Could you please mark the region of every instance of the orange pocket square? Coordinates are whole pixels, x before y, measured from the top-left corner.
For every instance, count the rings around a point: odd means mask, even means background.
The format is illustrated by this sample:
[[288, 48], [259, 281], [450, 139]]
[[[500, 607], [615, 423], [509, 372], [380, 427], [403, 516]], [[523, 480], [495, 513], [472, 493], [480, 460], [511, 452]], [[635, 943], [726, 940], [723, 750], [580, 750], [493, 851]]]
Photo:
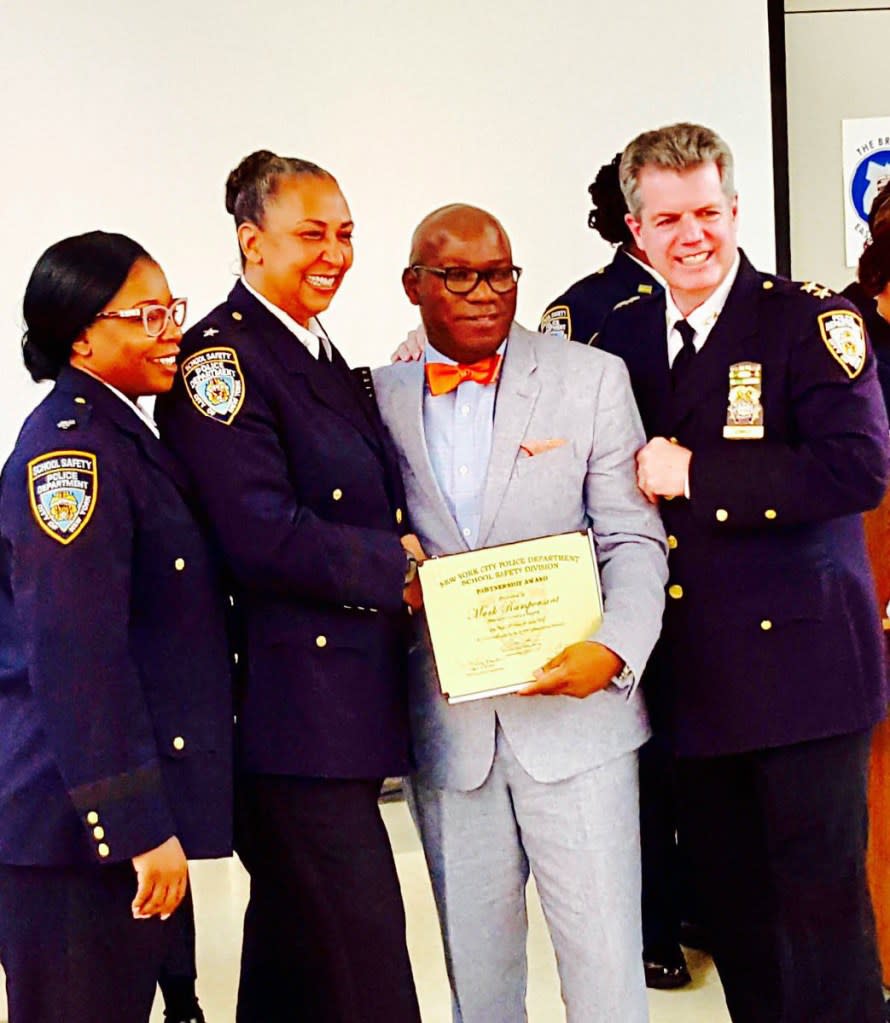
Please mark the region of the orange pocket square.
[[549, 438], [547, 439], [536, 440], [526, 439], [520, 446], [520, 451], [524, 452], [530, 457], [535, 456], [565, 445], [567, 442], [565, 438]]

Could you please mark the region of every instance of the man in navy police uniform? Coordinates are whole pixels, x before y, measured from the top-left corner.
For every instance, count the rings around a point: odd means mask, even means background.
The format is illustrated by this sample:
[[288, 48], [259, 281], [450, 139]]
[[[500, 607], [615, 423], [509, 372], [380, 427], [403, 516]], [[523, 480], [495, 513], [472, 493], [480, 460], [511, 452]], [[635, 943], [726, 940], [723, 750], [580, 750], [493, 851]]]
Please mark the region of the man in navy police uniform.
[[638, 455], [638, 482], [647, 497], [660, 503], [672, 553], [663, 633], [647, 682], [655, 727], [664, 730], [678, 756], [683, 830], [701, 887], [715, 957], [733, 1023], [875, 1023], [884, 1017], [864, 862], [867, 826], [866, 779], [871, 729], [884, 715], [887, 698], [880, 619], [864, 542], [861, 513], [881, 502], [888, 476], [888, 426], [871, 350], [854, 307], [821, 285], [796, 283], [756, 271], [738, 249], [731, 154], [722, 139], [701, 126], [682, 124], [642, 134], [625, 149], [620, 170], [630, 229], [670, 288], [666, 295], [636, 300], [611, 314], [599, 338], [600, 346], [626, 360], [649, 441]]

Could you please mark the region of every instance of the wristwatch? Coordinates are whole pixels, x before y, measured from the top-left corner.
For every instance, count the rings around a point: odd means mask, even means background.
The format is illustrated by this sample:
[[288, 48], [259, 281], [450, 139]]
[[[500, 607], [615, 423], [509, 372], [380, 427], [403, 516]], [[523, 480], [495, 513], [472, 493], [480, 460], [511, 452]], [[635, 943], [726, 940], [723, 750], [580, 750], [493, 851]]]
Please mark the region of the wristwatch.
[[633, 670], [625, 663], [621, 671], [612, 678], [611, 682], [619, 688], [626, 688], [633, 683], [635, 676]]

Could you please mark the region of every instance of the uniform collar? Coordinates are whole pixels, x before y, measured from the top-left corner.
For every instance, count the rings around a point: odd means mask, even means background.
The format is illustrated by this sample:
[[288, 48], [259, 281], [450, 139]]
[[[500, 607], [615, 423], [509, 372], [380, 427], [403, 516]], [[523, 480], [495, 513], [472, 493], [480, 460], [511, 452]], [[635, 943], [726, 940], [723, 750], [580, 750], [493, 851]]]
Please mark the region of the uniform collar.
[[647, 274], [653, 278], [663, 289], [668, 290], [666, 280], [650, 265], [639, 259], [623, 246], [620, 246], [616, 253], [624, 256], [638, 266]]
[[241, 283], [248, 292], [286, 327], [306, 348], [317, 360], [321, 344], [329, 360], [332, 360], [331, 344], [322, 326], [315, 317], [309, 319], [308, 329], [295, 321], [289, 314], [269, 300], [250, 285], [243, 274], [240, 279]]
[[723, 280], [707, 299], [687, 316], [682, 315], [675, 302], [669, 288], [665, 289], [666, 303], [666, 326], [669, 337], [675, 325], [685, 319], [695, 330], [698, 336], [703, 337], [707, 335], [721, 313], [739, 270], [741, 258], [740, 253], [737, 251], [733, 264]]
[[86, 390], [95, 392], [95, 388], [83, 387], [78, 388], [78, 384], [86, 379], [95, 382], [102, 390], [110, 392], [134, 415], [149, 429], [156, 438], [160, 440], [160, 434], [157, 425], [148, 410], [132, 400], [115, 387], [106, 381], [82, 369], [74, 367], [66, 367], [60, 375], [60, 383], [69, 384], [68, 390]]

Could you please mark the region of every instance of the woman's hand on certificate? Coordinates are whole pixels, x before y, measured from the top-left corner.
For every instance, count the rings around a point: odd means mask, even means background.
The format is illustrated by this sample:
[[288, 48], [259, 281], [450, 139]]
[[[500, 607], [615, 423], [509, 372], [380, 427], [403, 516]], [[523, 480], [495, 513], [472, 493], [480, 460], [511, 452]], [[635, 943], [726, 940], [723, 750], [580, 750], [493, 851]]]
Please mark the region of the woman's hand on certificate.
[[546, 695], [563, 695], [582, 698], [606, 688], [610, 682], [623, 668], [623, 660], [607, 647], [594, 641], [582, 641], [569, 646], [535, 672], [535, 681], [518, 692], [519, 696]]

